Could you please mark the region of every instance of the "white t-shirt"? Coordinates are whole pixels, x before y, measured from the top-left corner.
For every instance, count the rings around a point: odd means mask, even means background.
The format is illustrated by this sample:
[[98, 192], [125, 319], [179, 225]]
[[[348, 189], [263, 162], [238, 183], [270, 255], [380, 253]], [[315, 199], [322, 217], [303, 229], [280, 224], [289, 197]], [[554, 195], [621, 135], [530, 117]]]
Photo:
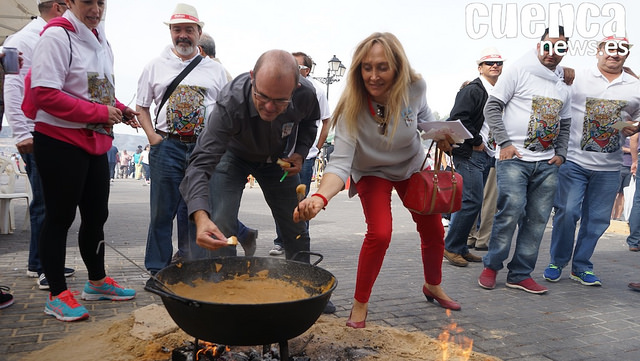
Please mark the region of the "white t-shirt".
[[624, 73], [610, 83], [596, 67], [576, 71], [576, 78], [571, 88], [572, 92], [572, 123], [567, 156], [567, 160], [574, 162], [587, 169], [594, 171], [614, 171], [619, 170], [622, 163], [622, 152], [621, 148], [624, 142], [623, 136], [611, 125], [621, 120], [640, 120], [640, 81], [628, 74]]
[[312, 147], [309, 150], [309, 152], [306, 158], [308, 159], [313, 158], [317, 156], [319, 152], [317, 145], [321, 132], [323, 124], [321, 120], [330, 118], [331, 114], [325, 89], [324, 90], [325, 85], [314, 79], [309, 77], [305, 78], [310, 81], [313, 85], [316, 90], [316, 94], [320, 110], [320, 118], [316, 122], [318, 128], [315, 140]]
[[5, 114], [12, 129], [13, 135], [16, 143], [32, 138], [31, 132], [34, 130], [34, 122], [25, 116], [21, 108], [22, 101], [24, 96], [24, 79], [32, 65], [33, 51], [40, 37], [40, 33], [46, 24], [46, 21], [40, 17], [38, 17], [25, 26], [22, 30], [8, 37], [5, 41], [3, 45], [7, 47], [15, 47], [22, 53], [23, 61], [23, 66], [18, 74], [14, 75], [10, 74], [5, 74], [4, 92]]
[[[490, 131], [490, 126], [489, 128], [488, 122], [484, 121], [481, 129], [479, 133], [483, 140], [485, 147], [485, 151], [490, 157], [494, 157], [496, 152], [495, 153], [495, 148], [493, 136]], [[488, 95], [491, 97], [494, 86], [482, 75], [479, 77]]]
[[[215, 103], [218, 93], [227, 82], [226, 72], [222, 65], [208, 57], [204, 57], [201, 61], [181, 82], [160, 110], [156, 109], [157, 119], [157, 125], [154, 114], [152, 118], [156, 129], [169, 133], [185, 135], [198, 135], [202, 131]], [[195, 57], [183, 62], [172, 50], [172, 46], [167, 46], [158, 58], [146, 65], [138, 81], [137, 104], [142, 107], [150, 107], [153, 102], [157, 107], [161, 102], [165, 91], [169, 85], [177, 76]]]
[[[571, 118], [570, 105], [571, 101], [568, 86], [563, 82], [562, 71], [560, 67], [554, 72], [543, 66], [537, 58], [537, 51], [533, 50], [511, 65], [499, 78], [491, 94], [506, 104], [502, 120], [509, 138], [518, 151], [522, 156], [521, 160], [532, 162], [551, 159], [555, 154], [553, 142], [560, 132], [560, 119], [567, 119]], [[499, 158], [500, 146], [496, 150], [496, 158]]]

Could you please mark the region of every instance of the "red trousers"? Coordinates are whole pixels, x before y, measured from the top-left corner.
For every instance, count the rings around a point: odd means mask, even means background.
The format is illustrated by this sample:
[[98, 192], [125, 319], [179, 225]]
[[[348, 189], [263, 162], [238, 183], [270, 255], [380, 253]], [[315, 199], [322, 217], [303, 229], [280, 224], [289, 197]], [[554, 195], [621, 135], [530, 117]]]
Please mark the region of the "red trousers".
[[[359, 257], [355, 293], [354, 297], [358, 302], [365, 303], [369, 301], [373, 286], [382, 266], [383, 261], [391, 240], [392, 230], [391, 194], [394, 187], [401, 199], [406, 192], [408, 180], [396, 182], [373, 176], [365, 176], [355, 185], [363, 207], [367, 229]], [[444, 247], [444, 231], [440, 214], [428, 215], [421, 215], [409, 212], [417, 226], [417, 230], [420, 236], [422, 261], [425, 281], [432, 285], [440, 285], [442, 276], [442, 262]]]

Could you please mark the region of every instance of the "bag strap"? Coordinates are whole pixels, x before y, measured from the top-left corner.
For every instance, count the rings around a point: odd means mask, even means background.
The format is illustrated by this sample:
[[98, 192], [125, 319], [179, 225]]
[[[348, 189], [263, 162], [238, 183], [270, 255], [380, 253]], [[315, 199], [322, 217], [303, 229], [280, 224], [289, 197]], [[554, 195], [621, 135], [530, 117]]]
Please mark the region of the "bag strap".
[[[436, 147], [436, 155], [434, 165], [434, 171], [437, 175], [440, 169], [440, 164], [444, 158], [444, 154], [445, 152]], [[423, 170], [428, 158], [429, 155], [435, 143], [436, 142], [432, 142], [427, 153], [426, 152], [425, 158], [421, 166], [420, 170]], [[455, 172], [454, 164], [450, 154], [449, 161], [446, 165], [450, 166], [452, 177]]]
[[154, 128], [157, 128], [157, 121], [158, 115], [164, 105], [168, 99], [175, 90], [180, 82], [199, 64], [203, 57], [198, 54], [191, 62], [188, 66], [183, 69], [169, 85], [165, 91], [162, 100], [160, 104], [157, 108], [156, 116]]

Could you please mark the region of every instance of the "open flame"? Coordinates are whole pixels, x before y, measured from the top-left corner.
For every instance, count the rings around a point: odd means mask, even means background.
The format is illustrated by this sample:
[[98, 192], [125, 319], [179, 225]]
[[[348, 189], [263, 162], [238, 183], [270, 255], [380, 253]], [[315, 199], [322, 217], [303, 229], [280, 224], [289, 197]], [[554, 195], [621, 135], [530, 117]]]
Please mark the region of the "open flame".
[[[473, 341], [472, 339], [461, 334], [465, 330], [457, 325], [458, 324], [452, 321], [438, 337], [442, 351], [442, 361], [465, 361], [469, 360], [472, 351]], [[448, 317], [451, 317], [451, 311], [447, 308], [446, 313]], [[457, 347], [449, 347], [452, 345], [459, 346]]]
[[215, 359], [222, 355], [226, 352], [230, 352], [232, 350], [228, 346], [222, 345], [218, 345], [209, 342], [201, 341], [200, 346], [196, 354], [196, 360], [199, 360], [205, 356], [212, 357]]

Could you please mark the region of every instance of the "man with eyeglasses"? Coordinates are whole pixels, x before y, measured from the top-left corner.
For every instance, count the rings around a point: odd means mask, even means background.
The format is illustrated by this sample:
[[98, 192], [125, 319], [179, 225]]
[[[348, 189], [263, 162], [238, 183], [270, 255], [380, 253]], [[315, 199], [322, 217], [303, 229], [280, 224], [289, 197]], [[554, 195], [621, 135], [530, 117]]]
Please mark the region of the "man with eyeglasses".
[[504, 60], [496, 48], [491, 47], [483, 50], [480, 57], [476, 62], [480, 76], [461, 89], [458, 93], [448, 120], [460, 120], [473, 136], [457, 146], [452, 152], [455, 169], [463, 176], [462, 205], [460, 210], [452, 214], [448, 232], [445, 241], [444, 257], [453, 265], [461, 267], [467, 266], [469, 262], [482, 262], [482, 258], [470, 252], [467, 243], [468, 236], [482, 207], [483, 202], [484, 186], [490, 167], [491, 156], [495, 154], [492, 143], [488, 139], [488, 125], [485, 125], [483, 110], [488, 97], [501, 74]]
[[[7, 74], [5, 78], [4, 88], [5, 112], [8, 122], [12, 129], [13, 135], [16, 142], [16, 147], [20, 153], [25, 165], [33, 197], [29, 206], [31, 231], [27, 273], [28, 277], [37, 277], [38, 289], [49, 290], [49, 284], [43, 272], [38, 251], [38, 241], [45, 214], [44, 201], [40, 179], [33, 154], [33, 139], [34, 121], [24, 115], [21, 106], [24, 94], [24, 80], [31, 67], [34, 49], [44, 27], [51, 19], [61, 16], [68, 8], [63, 0], [51, 1], [45, 1], [37, 0], [38, 9], [40, 16], [34, 19], [18, 32], [8, 37], [3, 44], [6, 47], [15, 47], [22, 53], [23, 63], [20, 73], [15, 75]], [[65, 268], [65, 276], [72, 276], [76, 271], [70, 268]]]
[[[483, 258], [484, 268], [478, 280], [479, 285], [486, 289], [495, 289], [497, 272], [503, 268], [503, 263], [509, 256], [513, 236], [518, 226], [514, 255], [509, 263], [506, 286], [536, 294], [547, 293], [547, 288], [537, 283], [531, 276], [536, 264], [540, 244], [551, 210], [558, 181], [558, 168], [566, 159], [571, 119], [571, 97], [569, 87], [564, 83], [562, 69], [557, 67], [563, 57], [556, 49], [566, 49], [568, 38], [563, 34], [565, 29], [561, 26], [551, 32], [547, 28], [536, 48], [526, 54], [502, 74], [485, 106], [484, 115], [493, 133], [498, 147], [496, 151], [496, 167], [498, 194], [497, 207], [487, 253]], [[544, 44], [550, 44], [546, 50]]]
[[[600, 286], [603, 282], [594, 274], [594, 266], [590, 259], [594, 252], [599, 239], [609, 226], [612, 210], [618, 191], [624, 136], [629, 136], [638, 131], [634, 123], [640, 120], [640, 81], [623, 70], [631, 45], [626, 38], [610, 36], [599, 42], [596, 55], [596, 66], [577, 70], [572, 89], [572, 123], [566, 162], [559, 169], [557, 190], [554, 203], [555, 211], [550, 249], [550, 262], [543, 275], [547, 281], [556, 282], [561, 279], [562, 269], [572, 263], [569, 278], [587, 286]], [[628, 240], [630, 249], [638, 248], [640, 240], [630, 236]], [[630, 219], [632, 233], [639, 219]], [[580, 226], [576, 236], [578, 219]]]
[[[196, 144], [180, 189], [187, 204], [189, 214], [196, 224], [198, 245], [210, 250], [211, 256], [236, 256], [236, 247], [227, 245], [227, 238], [238, 233], [238, 213], [247, 177], [251, 173], [258, 182], [283, 238], [286, 258], [290, 260], [300, 251], [309, 251], [310, 239], [304, 222], [294, 223], [292, 215], [297, 203], [296, 188], [300, 182], [299, 173], [305, 158], [313, 144], [317, 130], [316, 120], [321, 117], [314, 88], [308, 81], [300, 76], [297, 62], [291, 54], [282, 50], [271, 50], [260, 56], [251, 72], [239, 75], [221, 91], [213, 112], [208, 119], [208, 125]], [[296, 260], [309, 262], [309, 254], [302, 254]], [[281, 166], [277, 164], [278, 158], [289, 164]]]

